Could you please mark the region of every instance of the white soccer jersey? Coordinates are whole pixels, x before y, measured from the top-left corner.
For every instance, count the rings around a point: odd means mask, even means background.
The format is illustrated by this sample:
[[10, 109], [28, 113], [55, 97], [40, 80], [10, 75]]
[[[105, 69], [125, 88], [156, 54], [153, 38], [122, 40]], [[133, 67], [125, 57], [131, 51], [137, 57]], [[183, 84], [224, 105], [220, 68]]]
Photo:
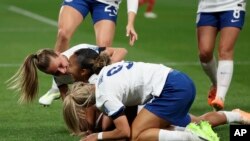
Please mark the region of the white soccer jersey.
[[163, 65], [146, 63], [138, 62], [125, 62], [123, 61], [104, 67], [98, 75], [98, 79], [96, 83], [96, 106], [102, 111], [111, 116], [120, 110], [122, 107], [127, 106], [141, 105], [147, 102], [154, 96], [159, 96], [164, 86], [167, 76], [171, 69]]
[[74, 46], [67, 50], [61, 53], [63, 55], [67, 57], [68, 60], [74, 53], [75, 52], [80, 49], [86, 49], [87, 48], [95, 50], [98, 54], [99, 52], [99, 47], [95, 46], [96, 45], [84, 44], [79, 44], [75, 46]]
[[198, 10], [197, 13], [204, 12], [218, 12], [223, 11], [236, 10], [245, 11], [246, 5], [246, 0], [199, 0]]
[[[84, 44], [81, 44], [74, 46], [67, 50], [62, 53], [61, 54], [67, 57], [68, 60], [74, 53], [75, 52], [80, 49], [85, 49], [87, 48], [92, 49], [98, 53], [99, 53], [99, 47], [95, 46], [96, 45]], [[59, 86], [65, 84], [70, 84], [74, 82], [74, 79], [69, 75], [63, 75], [59, 76], [54, 76], [54, 79], [58, 87]], [[93, 83], [92, 81], [91, 83]]]

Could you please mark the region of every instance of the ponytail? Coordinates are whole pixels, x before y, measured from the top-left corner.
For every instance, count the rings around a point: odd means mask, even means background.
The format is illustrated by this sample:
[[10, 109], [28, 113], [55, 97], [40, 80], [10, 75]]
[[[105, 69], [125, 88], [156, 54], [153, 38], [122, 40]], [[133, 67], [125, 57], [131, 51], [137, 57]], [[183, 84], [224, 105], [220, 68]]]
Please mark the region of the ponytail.
[[53, 50], [47, 49], [42, 49], [44, 50], [40, 50], [35, 54], [28, 55], [25, 59], [24, 62], [15, 74], [8, 80], [7, 81], [7, 87], [10, 89], [12, 89], [20, 93], [21, 93], [19, 100], [20, 103], [25, 103], [25, 102], [29, 103], [33, 101], [37, 95], [38, 91], [38, 79], [37, 68], [45, 73], [50, 63], [50, 57], [53, 56], [57, 56], [57, 55]]
[[103, 67], [109, 65], [111, 63], [111, 59], [110, 58], [107, 54], [103, 52], [104, 53], [102, 53], [96, 58], [94, 63], [93, 68], [92, 68], [95, 74], [99, 74], [99, 73]]
[[36, 66], [37, 59], [37, 55], [33, 54], [27, 56], [23, 64], [22, 65], [14, 75], [8, 80], [7, 81], [8, 84], [7, 85], [9, 89], [12, 89], [17, 91], [21, 93], [19, 100], [20, 103], [28, 102], [28, 103], [32, 101], [35, 97], [37, 93], [38, 89], [38, 82]]

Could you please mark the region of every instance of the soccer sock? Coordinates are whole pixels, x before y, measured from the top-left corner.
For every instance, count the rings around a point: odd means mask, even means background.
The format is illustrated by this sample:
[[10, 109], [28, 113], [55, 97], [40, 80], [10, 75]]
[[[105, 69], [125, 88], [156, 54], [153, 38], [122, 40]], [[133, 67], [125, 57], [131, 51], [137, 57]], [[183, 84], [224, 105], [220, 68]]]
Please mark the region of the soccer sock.
[[204, 71], [207, 75], [211, 81], [214, 86], [216, 86], [217, 82], [217, 75], [216, 77], [217, 73], [217, 68], [216, 59], [214, 55], [212, 59], [212, 60], [207, 63], [205, 63], [201, 62], [201, 65]]
[[173, 131], [160, 129], [159, 134], [159, 141], [182, 141], [197, 140], [198, 137], [190, 132], [182, 131]]
[[241, 117], [239, 113], [238, 112], [224, 111], [218, 111], [225, 114], [223, 115], [225, 115], [227, 119], [227, 123], [230, 123], [228, 124], [233, 123], [239, 123], [241, 121]]
[[153, 11], [154, 3], [155, 5], [155, 0], [148, 0], [148, 5], [146, 11], [147, 12], [152, 12]]
[[220, 60], [218, 65], [217, 78], [217, 90], [216, 97], [218, 97], [222, 99], [224, 101], [226, 94], [230, 85], [233, 73], [233, 61], [231, 60]]
[[175, 125], [173, 130], [178, 131], [184, 131], [185, 129], [185, 127], [176, 126]]
[[52, 79], [52, 85], [51, 89], [58, 91], [58, 88], [56, 83], [54, 79]]

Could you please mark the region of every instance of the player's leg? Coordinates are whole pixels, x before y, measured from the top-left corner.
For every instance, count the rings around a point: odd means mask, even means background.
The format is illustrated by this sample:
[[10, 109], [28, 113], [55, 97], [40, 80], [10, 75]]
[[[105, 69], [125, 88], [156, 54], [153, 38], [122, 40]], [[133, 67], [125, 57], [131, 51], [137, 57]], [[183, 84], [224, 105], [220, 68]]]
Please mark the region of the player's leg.
[[62, 7], [61, 8], [59, 13], [58, 24], [58, 30], [56, 42], [55, 46], [55, 50], [59, 52], [62, 52], [69, 48], [70, 39], [77, 28], [81, 23], [88, 12], [88, 8], [84, 5], [86, 5], [84, 0], [80, 1], [80, 0], [71, 1], [69, 2], [65, 0]]
[[199, 57], [200, 62], [203, 70], [210, 80], [212, 84], [208, 94], [208, 104], [211, 105], [211, 103], [214, 99], [216, 95], [216, 91], [217, 79], [216, 74], [217, 76], [217, 66], [216, 59], [213, 53], [214, 53], [214, 50], [216, 41], [216, 37], [218, 33], [218, 27], [217, 29], [218, 23], [216, 16], [212, 13], [199, 13], [197, 16], [197, 37], [198, 41]]
[[54, 100], [60, 98], [60, 93], [56, 83], [55, 82], [53, 78], [52, 83], [52, 85], [50, 89], [42, 96], [39, 98], [39, 103], [45, 106], [51, 105], [53, 101]]
[[231, 82], [232, 77], [233, 73], [233, 63], [234, 47], [239, 34], [244, 22], [244, 17], [245, 13], [244, 12], [235, 10], [236, 11], [227, 11], [220, 14], [221, 22], [221, 27], [219, 43], [219, 47], [218, 51], [219, 55], [219, 59], [217, 75], [217, 82], [218, 80], [217, 87], [217, 91], [215, 100], [212, 102], [212, 106], [217, 110], [223, 109], [224, 107], [224, 101]]
[[96, 38], [96, 44], [101, 47], [111, 47], [115, 33], [115, 29], [116, 25], [117, 15], [118, 9], [113, 6], [105, 4], [99, 2], [95, 2], [94, 5], [93, 11], [91, 11], [94, 27]]
[[157, 16], [153, 11], [154, 6], [155, 4], [155, 0], [148, 0], [147, 3], [148, 1], [147, 9], [146, 7], [146, 12], [144, 14], [145, 17], [148, 18], [157, 18]]
[[239, 109], [235, 109], [231, 111], [227, 111], [209, 112], [204, 114], [198, 117], [194, 116], [195, 115], [190, 115], [192, 120], [192, 122], [199, 123], [201, 121], [207, 121], [214, 127], [221, 125], [235, 123], [241, 124], [245, 124], [249, 125], [250, 123], [250, 113], [244, 111]]
[[131, 140], [139, 141], [152, 140], [162, 140], [160, 141], [169, 140], [185, 140], [197, 138], [198, 137], [194, 135], [189, 132], [181, 131], [175, 131], [165, 130], [165, 127], [169, 126], [171, 124], [160, 118], [154, 114], [148, 111], [147, 109], [143, 108], [137, 116], [132, 125], [132, 135]]

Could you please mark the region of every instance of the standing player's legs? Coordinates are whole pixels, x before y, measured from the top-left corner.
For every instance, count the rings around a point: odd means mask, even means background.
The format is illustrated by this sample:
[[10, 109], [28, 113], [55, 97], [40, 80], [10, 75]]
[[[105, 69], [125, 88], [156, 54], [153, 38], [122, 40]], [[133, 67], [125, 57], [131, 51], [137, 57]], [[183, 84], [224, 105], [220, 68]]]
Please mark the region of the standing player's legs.
[[233, 55], [234, 45], [238, 36], [240, 29], [232, 27], [226, 27], [222, 29], [221, 30], [220, 41], [218, 50], [219, 50], [218, 60], [217, 79], [217, 87], [216, 98], [212, 101], [212, 105], [216, 110], [220, 110], [224, 108], [224, 103], [225, 97], [227, 93], [228, 89], [230, 85], [233, 73]]
[[91, 11], [93, 23], [94, 23], [94, 27], [96, 39], [96, 44], [101, 47], [111, 47], [115, 33], [116, 23], [118, 10], [116, 7], [98, 2], [94, 2], [93, 5], [93, 11]]
[[230, 85], [233, 73], [233, 63], [234, 47], [238, 36], [240, 31], [243, 26], [244, 22], [245, 12], [237, 10], [232, 10], [234, 11], [229, 11], [221, 12], [220, 15], [220, 27], [221, 31], [220, 35], [218, 52], [219, 54], [218, 56], [219, 60], [217, 74], [217, 87], [216, 98], [212, 101], [212, 105], [216, 110], [220, 110], [224, 108], [224, 103], [226, 95]]
[[[64, 5], [62, 6], [59, 14], [58, 23], [58, 30], [56, 42], [55, 47], [55, 51], [60, 52], [62, 52], [68, 49], [71, 38], [73, 34], [79, 25], [82, 23], [83, 19], [84, 16], [75, 8], [77, 7], [72, 7], [72, 5], [68, 4], [70, 5]], [[74, 1], [70, 2], [73, 3], [73, 2]], [[67, 4], [66, 2], [65, 4]]]
[[217, 78], [216, 79], [217, 71], [217, 67], [216, 58], [213, 53], [214, 51], [216, 38], [217, 32], [217, 28], [210, 26], [201, 26], [197, 28], [198, 45], [199, 51], [199, 59], [203, 70], [209, 78], [212, 84], [208, 96], [208, 104], [211, 105], [211, 103], [214, 99], [216, 94]]
[[98, 22], [94, 25], [96, 40], [96, 44], [101, 47], [111, 47], [112, 45], [113, 40], [115, 33], [115, 23], [113, 21], [107, 20], [102, 20]]
[[199, 13], [197, 16], [197, 35], [199, 54], [199, 59], [203, 70], [210, 80], [212, 84], [212, 85], [208, 94], [208, 104], [211, 105], [211, 104], [214, 99], [216, 95], [217, 77], [217, 63], [216, 58], [213, 53], [214, 53], [214, 49], [216, 45], [216, 37], [218, 33], [218, 22], [217, 13]]

